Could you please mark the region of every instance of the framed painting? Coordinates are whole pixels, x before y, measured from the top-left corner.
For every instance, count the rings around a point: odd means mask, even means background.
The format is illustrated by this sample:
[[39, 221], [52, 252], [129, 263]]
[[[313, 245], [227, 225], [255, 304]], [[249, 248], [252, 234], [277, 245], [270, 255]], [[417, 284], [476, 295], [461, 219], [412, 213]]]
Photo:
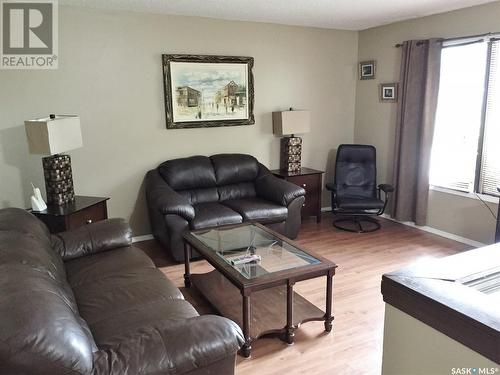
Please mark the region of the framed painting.
[[255, 123], [253, 111], [254, 103], [254, 86], [252, 69], [254, 61], [252, 57], [217, 56], [207, 55], [187, 55], [166, 54], [162, 56], [163, 63], [166, 123], [168, 129], [209, 127], [250, 125]]

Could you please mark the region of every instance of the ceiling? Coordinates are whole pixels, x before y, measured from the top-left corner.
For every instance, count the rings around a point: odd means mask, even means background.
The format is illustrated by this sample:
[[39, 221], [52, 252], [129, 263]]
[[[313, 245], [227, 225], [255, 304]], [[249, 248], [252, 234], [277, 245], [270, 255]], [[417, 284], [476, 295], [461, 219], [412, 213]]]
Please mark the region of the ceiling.
[[59, 0], [60, 5], [71, 5], [113, 10], [126, 10], [144, 12], [180, 15], [197, 16], [221, 19], [251, 21], [350, 30], [360, 30], [408, 19], [430, 15], [486, 3], [494, 0]]

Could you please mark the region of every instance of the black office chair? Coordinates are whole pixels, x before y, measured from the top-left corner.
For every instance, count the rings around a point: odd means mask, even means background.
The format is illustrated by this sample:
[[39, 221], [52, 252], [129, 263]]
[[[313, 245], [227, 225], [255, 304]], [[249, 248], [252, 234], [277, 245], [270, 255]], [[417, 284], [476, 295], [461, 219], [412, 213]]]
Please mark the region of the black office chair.
[[[380, 223], [371, 216], [383, 215], [390, 196], [394, 189], [391, 185], [383, 184], [376, 186], [376, 148], [370, 145], [343, 144], [339, 146], [336, 157], [334, 183], [327, 183], [326, 188], [332, 192], [332, 211], [334, 215], [333, 226], [342, 230], [361, 233], [375, 231], [380, 229]], [[381, 199], [381, 191], [384, 191], [384, 200]]]

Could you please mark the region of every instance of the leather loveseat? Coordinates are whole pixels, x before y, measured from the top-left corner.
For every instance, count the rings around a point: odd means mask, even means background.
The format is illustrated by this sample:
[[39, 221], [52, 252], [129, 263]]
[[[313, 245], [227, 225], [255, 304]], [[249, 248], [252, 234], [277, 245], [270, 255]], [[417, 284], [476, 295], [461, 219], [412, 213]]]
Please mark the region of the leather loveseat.
[[305, 189], [276, 177], [252, 156], [243, 154], [219, 154], [208, 157], [196, 156], [166, 161], [153, 170], [149, 171], [146, 177], [146, 192], [151, 224], [154, 235], [177, 261], [184, 261], [182, 233], [187, 230], [193, 230], [252, 221], [259, 222], [294, 240], [298, 234], [301, 222], [301, 209], [304, 202]]
[[25, 210], [9, 208], [0, 210], [0, 374], [94, 374], [138, 375], [144, 374], [234, 374], [235, 354], [243, 341], [240, 329], [233, 321], [217, 316], [200, 316], [175, 287], [140, 249], [131, 246], [131, 232], [127, 223], [120, 219], [112, 219], [87, 225], [79, 229], [51, 236], [43, 223]]

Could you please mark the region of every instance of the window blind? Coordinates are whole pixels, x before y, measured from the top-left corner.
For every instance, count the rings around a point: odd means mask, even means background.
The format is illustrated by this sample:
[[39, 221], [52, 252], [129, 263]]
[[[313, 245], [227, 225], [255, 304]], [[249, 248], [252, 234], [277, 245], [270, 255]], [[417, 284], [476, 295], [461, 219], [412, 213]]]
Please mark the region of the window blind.
[[491, 42], [491, 48], [490, 65], [487, 89], [484, 122], [484, 134], [481, 161], [479, 192], [492, 195], [499, 195], [497, 188], [500, 184], [500, 83], [500, 49], [500, 41], [496, 40]]
[[441, 69], [436, 117], [433, 144], [431, 154], [430, 184], [456, 190], [470, 192], [474, 190], [475, 175], [479, 137], [481, 128], [487, 52], [486, 43], [474, 43], [469, 45], [453, 46], [442, 50], [441, 59]]

